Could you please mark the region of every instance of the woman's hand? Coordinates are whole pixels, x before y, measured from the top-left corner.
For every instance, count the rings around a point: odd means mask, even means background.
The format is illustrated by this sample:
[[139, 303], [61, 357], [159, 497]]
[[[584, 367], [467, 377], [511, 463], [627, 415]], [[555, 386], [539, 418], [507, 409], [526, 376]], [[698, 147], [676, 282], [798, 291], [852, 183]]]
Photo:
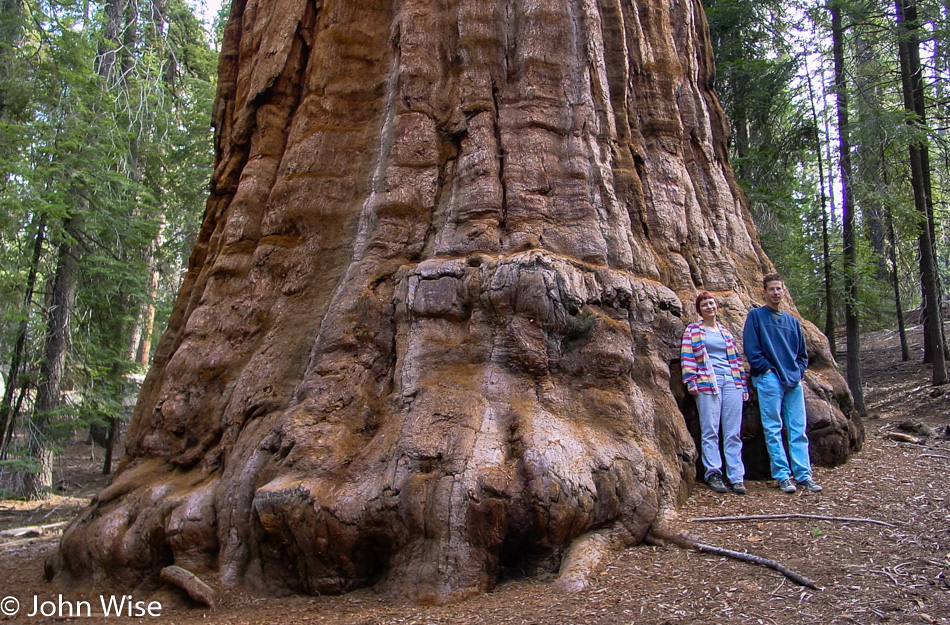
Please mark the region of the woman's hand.
[[698, 396], [699, 392], [697, 388], [693, 387], [695, 388], [692, 388], [688, 389], [689, 394], [694, 396]]
[[750, 394], [749, 396], [749, 392], [745, 391], [743, 393], [743, 400], [744, 402], [749, 400]]

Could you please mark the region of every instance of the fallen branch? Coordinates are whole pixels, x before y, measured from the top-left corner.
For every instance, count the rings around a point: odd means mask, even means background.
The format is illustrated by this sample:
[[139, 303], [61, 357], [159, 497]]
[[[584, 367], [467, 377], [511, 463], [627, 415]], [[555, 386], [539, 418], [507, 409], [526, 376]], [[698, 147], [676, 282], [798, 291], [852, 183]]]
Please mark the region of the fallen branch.
[[950, 456], [941, 455], [937, 454], [921, 454], [921, 457], [936, 458], [946, 459], [950, 459]]
[[795, 513], [788, 513], [786, 514], [756, 515], [738, 516], [692, 518], [688, 520], [691, 522], [734, 522], [750, 520], [778, 520], [797, 519], [802, 518], [807, 519], [833, 521], [848, 522], [857, 522], [877, 524], [889, 527], [896, 527], [896, 525], [886, 522], [874, 519], [830, 516]]
[[20, 527], [0, 531], [0, 537], [37, 537], [54, 530], [58, 530], [67, 525], [67, 521], [50, 524]]
[[13, 547], [47, 541], [53, 540], [59, 538], [59, 534], [47, 534], [47, 535], [28, 537], [1, 543], [0, 544], [0, 551]]
[[698, 551], [729, 557], [743, 561], [766, 566], [775, 570], [781, 573], [791, 580], [801, 585], [809, 588], [821, 590], [821, 588], [813, 581], [789, 569], [777, 561], [765, 558], [751, 554], [713, 546], [697, 542], [694, 546]]
[[63, 506], [62, 502], [53, 507], [45, 514], [42, 517], [44, 520], [49, 518]]
[[814, 581], [791, 570], [777, 561], [747, 553], [717, 547], [700, 542], [684, 532], [671, 531], [654, 526], [644, 540], [648, 543], [664, 547], [669, 542], [680, 547], [732, 558], [742, 561], [765, 566], [781, 573], [788, 579], [808, 588], [823, 590]]
[[871, 573], [880, 573], [888, 576], [895, 585], [896, 586], [901, 587], [902, 585], [896, 577], [885, 569], [877, 570], [872, 569], [868, 571]]
[[892, 440], [898, 442], [911, 443], [917, 445], [921, 445], [924, 441], [920, 438], [898, 432], [889, 432], [881, 435], [881, 438]]

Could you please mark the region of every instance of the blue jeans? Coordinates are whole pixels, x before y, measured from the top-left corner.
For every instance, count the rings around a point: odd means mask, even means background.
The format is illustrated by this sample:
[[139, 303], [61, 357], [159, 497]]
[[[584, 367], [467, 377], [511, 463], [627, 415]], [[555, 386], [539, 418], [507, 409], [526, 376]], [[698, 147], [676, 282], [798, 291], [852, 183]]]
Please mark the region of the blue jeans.
[[700, 392], [696, 398], [700, 417], [702, 458], [706, 470], [705, 479], [715, 473], [722, 473], [722, 458], [720, 454], [720, 425], [722, 430], [727, 480], [733, 484], [744, 481], [744, 467], [741, 456], [742, 445], [740, 435], [743, 405], [742, 391], [737, 387], [731, 375], [717, 375], [718, 394]]
[[[791, 477], [800, 482], [810, 478], [811, 472], [807, 437], [804, 395], [801, 383], [792, 388], [784, 388], [773, 371], [753, 378], [753, 383], [758, 392], [759, 408], [767, 447], [770, 459], [770, 469], [773, 478], [780, 481]], [[786, 430], [788, 441], [788, 456], [786, 453], [782, 435], [783, 423]]]

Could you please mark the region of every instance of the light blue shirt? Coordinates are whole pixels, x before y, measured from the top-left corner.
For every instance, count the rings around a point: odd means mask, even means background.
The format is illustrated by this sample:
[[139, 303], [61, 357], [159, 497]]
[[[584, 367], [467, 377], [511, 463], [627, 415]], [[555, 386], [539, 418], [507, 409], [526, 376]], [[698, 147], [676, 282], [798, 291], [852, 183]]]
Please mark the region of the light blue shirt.
[[711, 328], [705, 327], [705, 346], [710, 365], [717, 376], [723, 375], [731, 377], [731, 367], [728, 359], [726, 342], [721, 332], [718, 328]]

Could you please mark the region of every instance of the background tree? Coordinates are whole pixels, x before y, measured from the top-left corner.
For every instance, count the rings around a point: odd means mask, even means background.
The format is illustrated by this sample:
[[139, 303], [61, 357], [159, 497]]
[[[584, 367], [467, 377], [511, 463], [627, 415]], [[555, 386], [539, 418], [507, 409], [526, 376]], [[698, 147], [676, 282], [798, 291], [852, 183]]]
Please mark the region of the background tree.
[[[834, 218], [834, 185], [824, 181], [821, 171], [833, 165], [816, 159], [827, 143], [815, 144], [815, 137], [820, 134], [826, 106], [819, 93], [817, 110], [813, 110], [813, 93], [809, 92], [808, 54], [821, 43], [812, 39], [803, 42], [795, 33], [795, 25], [802, 23], [804, 8], [785, 2], [755, 2], [747, 0], [707, 0], [705, 4], [716, 54], [717, 88], [732, 129], [730, 154], [766, 250], [785, 276], [802, 314], [823, 326], [833, 343], [836, 312], [830, 293], [841, 293], [840, 272], [832, 271], [840, 253], [840, 231], [828, 222]], [[822, 198], [822, 188], [827, 188], [828, 205]]]
[[856, 409], [864, 417], [867, 413], [864, 401], [860, 359], [860, 322], [858, 312], [859, 273], [856, 236], [857, 220], [853, 192], [853, 172], [851, 162], [851, 146], [849, 112], [848, 104], [850, 99], [844, 59], [844, 27], [842, 21], [842, 4], [835, 0], [828, 0], [828, 9], [831, 15], [831, 29], [833, 46], [839, 142], [839, 162], [842, 186], [843, 258], [843, 269], [845, 284], [845, 310], [847, 341], [847, 378]]
[[[119, 423], [130, 372], [134, 370], [133, 338], [148, 333], [136, 327], [141, 310], [172, 298], [179, 282], [180, 245], [188, 245], [176, 223], [193, 221], [201, 201], [203, 181], [209, 176], [209, 115], [215, 55], [198, 20], [182, 2], [152, 4], [113, 2], [102, 5], [29, 2], [28, 32], [3, 75], [10, 94], [21, 81], [30, 85], [28, 97], [19, 100], [23, 112], [4, 118], [3, 168], [6, 174], [0, 193], [6, 227], [0, 284], [0, 354], [13, 373], [3, 400], [4, 452], [8, 465], [20, 470], [25, 495], [40, 495], [51, 488], [49, 472], [36, 473], [39, 463], [77, 428]], [[54, 326], [61, 329], [55, 343], [63, 352], [54, 360], [30, 346], [42, 346]], [[52, 305], [56, 284], [75, 284], [73, 306]], [[47, 383], [53, 360], [63, 363], [57, 390]], [[157, 234], [164, 228], [176, 238], [174, 250], [162, 246]], [[73, 279], [56, 278], [68, 269], [77, 273]], [[66, 406], [61, 402], [65, 390], [75, 399]], [[166, 275], [154, 288], [156, 268]], [[53, 323], [51, 315], [68, 313], [67, 317]]]
[[833, 268], [831, 254], [831, 245], [829, 224], [830, 219], [829, 215], [834, 212], [833, 204], [826, 190], [825, 160], [823, 154], [824, 148], [819, 130], [820, 126], [816, 109], [816, 98], [812, 82], [812, 75], [806, 77], [808, 87], [809, 101], [812, 117], [814, 137], [814, 152], [817, 162], [818, 171], [819, 205], [821, 229], [822, 263], [824, 282], [824, 332], [829, 342], [829, 347], [832, 354], [836, 354], [836, 329], [834, 309]]
[[[945, 384], [948, 380], [944, 355], [943, 326], [941, 311], [941, 298], [936, 267], [934, 239], [935, 231], [929, 153], [926, 141], [922, 138], [910, 144], [911, 183], [913, 190], [914, 204], [920, 216], [919, 229], [919, 251], [925, 331], [925, 360], [932, 363], [933, 385]], [[926, 126], [926, 109], [920, 53], [916, 3], [911, 0], [896, 0], [899, 40], [901, 72], [905, 108], [914, 114], [909, 123], [922, 126]]]
[[[790, 276], [790, 286], [804, 315], [817, 321], [823, 319], [826, 333], [831, 334], [836, 300], [844, 302], [847, 289], [841, 272], [826, 271], [830, 264], [837, 263], [843, 241], [839, 209], [819, 201], [823, 185], [831, 198], [840, 193], [841, 177], [833, 174], [825, 185], [820, 170], [837, 171], [840, 152], [836, 147], [830, 159], [817, 159], [840, 140], [836, 107], [824, 95], [834, 82], [830, 23], [822, 3], [808, 2], [757, 5], [732, 0], [707, 3], [719, 68], [718, 83], [727, 111], [734, 110], [729, 100], [742, 92], [734, 125], [734, 155], [756, 162], [738, 170], [751, 173], [740, 181], [749, 191], [750, 207], [762, 234], [764, 246], [781, 270]], [[854, 224], [853, 251], [854, 281], [862, 285], [853, 311], [866, 329], [904, 325], [902, 308], [920, 306], [920, 267], [909, 262], [919, 256], [919, 232], [914, 207], [909, 149], [922, 141], [946, 154], [940, 123], [920, 124], [918, 112], [909, 117], [904, 105], [897, 43], [904, 38], [895, 28], [894, 6], [877, 0], [856, 0], [839, 5], [851, 17], [842, 23], [841, 60], [851, 97], [843, 112], [848, 116], [852, 167], [850, 187]], [[945, 93], [948, 76], [944, 39], [946, 12], [941, 3], [924, 3], [916, 32], [928, 53], [920, 68], [922, 113], [940, 115], [947, 110], [938, 94]], [[785, 156], [760, 156], [741, 143], [750, 137], [748, 115], [741, 111], [756, 107], [753, 101], [764, 103], [784, 101], [792, 115], [775, 115], [759, 125], [764, 146], [779, 140], [791, 146]], [[807, 119], [822, 141], [822, 148], [798, 151], [788, 138], [797, 118]], [[946, 167], [923, 166], [934, 185], [932, 206], [941, 210]], [[779, 170], [792, 184], [776, 186], [777, 198], [756, 192], [763, 184], [754, 174], [759, 167], [768, 170], [762, 179], [773, 179]], [[935, 258], [946, 251], [940, 235], [933, 234]], [[742, 86], [771, 83], [773, 95]], [[886, 244], [888, 219], [894, 227], [893, 247]], [[790, 59], [788, 67], [755, 59]], [[766, 77], [741, 70], [752, 66]], [[814, 104], [814, 112], [805, 117], [800, 114]], [[946, 220], [935, 219], [933, 223], [941, 228]]]

